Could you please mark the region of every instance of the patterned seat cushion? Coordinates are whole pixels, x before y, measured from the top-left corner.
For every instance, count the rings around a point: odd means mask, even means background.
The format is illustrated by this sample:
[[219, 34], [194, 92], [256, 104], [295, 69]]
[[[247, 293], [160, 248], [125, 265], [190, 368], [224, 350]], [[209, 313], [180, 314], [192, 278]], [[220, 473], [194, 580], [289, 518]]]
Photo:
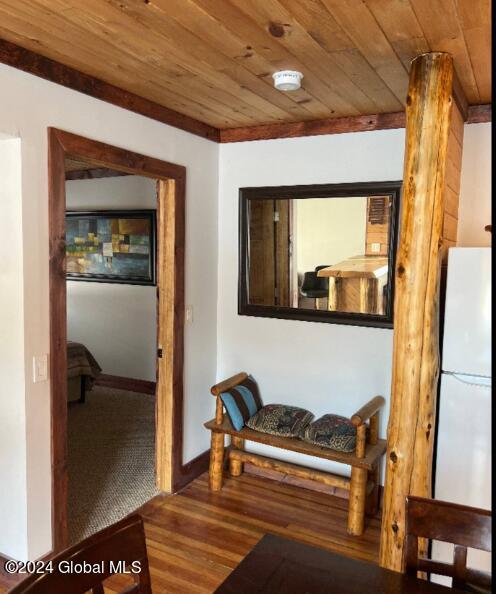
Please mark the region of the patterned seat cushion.
[[254, 379], [251, 375], [240, 384], [232, 388], [228, 391], [221, 393], [220, 397], [225, 407], [231, 422], [235, 430], [240, 431], [243, 427], [248, 419], [254, 415], [262, 407], [262, 403], [258, 386]]
[[269, 404], [262, 408], [246, 422], [247, 426], [254, 430], [279, 436], [296, 437], [300, 434], [312, 419], [314, 415], [308, 410], [292, 406], [273, 404]]
[[306, 442], [343, 452], [351, 452], [355, 451], [356, 445], [356, 428], [348, 418], [332, 414], [326, 414], [313, 422], [308, 424], [300, 436]]

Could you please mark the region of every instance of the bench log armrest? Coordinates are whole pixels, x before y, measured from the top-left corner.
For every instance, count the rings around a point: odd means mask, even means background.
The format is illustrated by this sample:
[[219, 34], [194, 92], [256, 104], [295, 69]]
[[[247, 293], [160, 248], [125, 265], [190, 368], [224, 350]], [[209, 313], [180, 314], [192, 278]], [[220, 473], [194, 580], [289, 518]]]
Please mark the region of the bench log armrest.
[[211, 391], [212, 395], [217, 396], [243, 382], [249, 375], [245, 372], [241, 372], [211, 387]]
[[211, 392], [216, 398], [216, 424], [222, 424], [223, 420], [223, 404], [220, 395], [224, 392], [238, 385], [244, 381], [248, 376], [247, 372], [241, 372], [211, 387]]
[[378, 412], [382, 407], [385, 403], [385, 399], [381, 396], [375, 396], [367, 403], [358, 410], [351, 418], [351, 422], [357, 427], [361, 425]]
[[[357, 434], [356, 449], [355, 453], [357, 457], [362, 458], [365, 456], [367, 440], [370, 444], [376, 445], [378, 441], [379, 411], [385, 403], [385, 399], [381, 396], [375, 396], [355, 413], [351, 418], [352, 423], [357, 427]], [[368, 433], [368, 440], [367, 439], [367, 426], [366, 422], [370, 419], [370, 425]]]

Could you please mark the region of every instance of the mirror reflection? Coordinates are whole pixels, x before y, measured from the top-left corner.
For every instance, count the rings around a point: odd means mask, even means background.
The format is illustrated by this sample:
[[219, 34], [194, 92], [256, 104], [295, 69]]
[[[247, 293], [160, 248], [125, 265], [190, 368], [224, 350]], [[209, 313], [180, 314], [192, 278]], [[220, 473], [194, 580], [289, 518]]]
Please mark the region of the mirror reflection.
[[381, 315], [385, 315], [387, 306], [392, 195], [386, 195], [275, 199], [251, 197], [248, 201], [247, 275], [248, 303], [252, 305], [287, 307], [302, 310], [314, 310]]

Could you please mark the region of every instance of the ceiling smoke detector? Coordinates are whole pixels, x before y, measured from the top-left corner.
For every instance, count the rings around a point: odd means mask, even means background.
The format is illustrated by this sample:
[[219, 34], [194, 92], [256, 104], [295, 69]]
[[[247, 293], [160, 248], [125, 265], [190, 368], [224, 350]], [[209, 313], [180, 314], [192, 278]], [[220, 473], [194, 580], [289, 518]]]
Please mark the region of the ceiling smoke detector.
[[301, 79], [303, 78], [303, 74], [301, 72], [289, 70], [285, 70], [276, 72], [272, 76], [274, 81], [274, 85], [276, 89], [283, 91], [291, 91], [299, 89], [301, 85]]

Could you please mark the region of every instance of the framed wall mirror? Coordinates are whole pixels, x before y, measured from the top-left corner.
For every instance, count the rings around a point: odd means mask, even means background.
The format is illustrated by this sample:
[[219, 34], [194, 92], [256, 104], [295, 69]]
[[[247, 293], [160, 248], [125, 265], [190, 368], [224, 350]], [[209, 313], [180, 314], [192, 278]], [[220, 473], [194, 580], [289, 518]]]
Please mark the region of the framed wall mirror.
[[238, 313], [244, 315], [382, 327], [392, 327], [393, 319], [394, 264], [395, 260], [401, 181], [248, 188], [240, 188], [239, 219], [239, 258]]

